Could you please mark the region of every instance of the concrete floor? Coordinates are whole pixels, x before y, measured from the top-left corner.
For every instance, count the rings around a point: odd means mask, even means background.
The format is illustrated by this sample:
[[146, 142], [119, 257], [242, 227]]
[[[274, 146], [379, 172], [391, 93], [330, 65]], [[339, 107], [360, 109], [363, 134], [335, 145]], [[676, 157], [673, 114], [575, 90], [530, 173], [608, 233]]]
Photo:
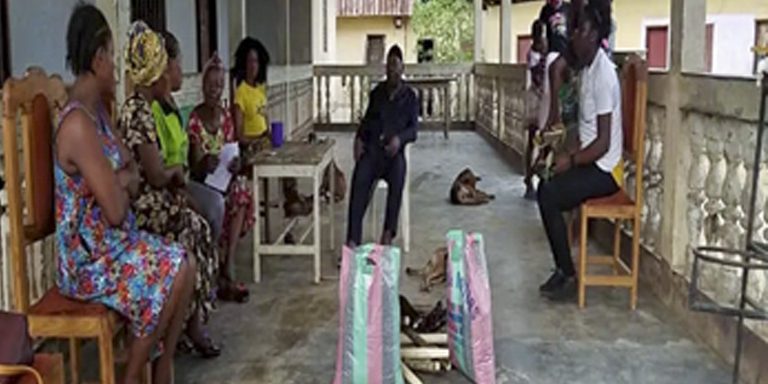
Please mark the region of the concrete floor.
[[[434, 248], [442, 244], [446, 232], [453, 228], [478, 231], [485, 235], [492, 290], [497, 379], [498, 384], [597, 383], [697, 383], [729, 383], [729, 368], [704, 346], [698, 344], [668, 315], [656, 299], [642, 291], [638, 311], [628, 311], [628, 291], [594, 288], [588, 291], [588, 308], [582, 312], [573, 304], [552, 304], [538, 297], [538, 285], [549, 275], [552, 262], [535, 203], [523, 200], [521, 176], [510, 167], [475, 133], [459, 132], [446, 142], [439, 133], [423, 133], [412, 152], [412, 218], [413, 244], [411, 252], [403, 258], [403, 266], [422, 266]], [[204, 360], [191, 356], [178, 357], [176, 370], [178, 383], [250, 383], [289, 384], [330, 383], [333, 377], [337, 332], [337, 290], [335, 262], [338, 253], [327, 250], [323, 258], [325, 279], [319, 286], [311, 283], [311, 259], [300, 257], [269, 257], [262, 260], [263, 282], [252, 287], [252, 300], [245, 305], [225, 304], [213, 316], [210, 328], [212, 336], [224, 344], [223, 355], [216, 360]], [[484, 207], [452, 207], [447, 202], [447, 192], [454, 177], [467, 165], [484, 177], [480, 187], [497, 195], [497, 200]], [[421, 293], [415, 280], [402, 274], [401, 290], [416, 304], [432, 304], [440, 298], [440, 292]], [[333, 134], [338, 143], [337, 157], [344, 172], [351, 170], [351, 135]], [[251, 281], [251, 241], [243, 240], [237, 274], [240, 279]], [[458, 373], [424, 377], [426, 383], [467, 383]], [[341, 243], [345, 222], [345, 205], [337, 205], [337, 244]]]

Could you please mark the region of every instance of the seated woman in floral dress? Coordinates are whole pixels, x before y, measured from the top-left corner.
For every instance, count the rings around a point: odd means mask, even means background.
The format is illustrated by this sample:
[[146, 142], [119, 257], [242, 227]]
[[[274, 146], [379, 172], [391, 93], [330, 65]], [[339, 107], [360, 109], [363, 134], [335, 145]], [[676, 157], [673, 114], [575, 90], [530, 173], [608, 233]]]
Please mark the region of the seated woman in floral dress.
[[[190, 115], [188, 131], [190, 146], [190, 165], [194, 179], [202, 182], [208, 174], [214, 171], [218, 164], [218, 156], [223, 145], [227, 143], [237, 143], [238, 139], [232, 118], [228, 110], [222, 106], [221, 99], [224, 87], [225, 71], [219, 58], [214, 56], [207, 64], [203, 73], [203, 88], [204, 102], [196, 107]], [[248, 187], [246, 177], [239, 175], [241, 163], [238, 157], [229, 164], [231, 172], [236, 175], [225, 194], [226, 201], [225, 208], [224, 229], [221, 237], [222, 249], [219, 286], [219, 297], [223, 300], [243, 302], [247, 299], [248, 291], [242, 285], [234, 283], [231, 274], [232, 266], [236, 253], [238, 240], [252, 228], [255, 222], [253, 197]]]
[[139, 163], [139, 196], [131, 202], [140, 228], [178, 242], [183, 245], [190, 254], [197, 261], [195, 294], [187, 316], [186, 333], [197, 351], [204, 357], [217, 357], [221, 350], [208, 337], [203, 326], [215, 304], [215, 291], [214, 280], [218, 273], [218, 255], [207, 221], [190, 207], [185, 189], [186, 179], [182, 165], [166, 167], [163, 161], [151, 104], [156, 99], [162, 95], [167, 80], [164, 76], [168, 60], [162, 37], [141, 21], [137, 21], [131, 27], [125, 54], [128, 71], [135, 92], [127, 99], [122, 107], [119, 121], [120, 131], [124, 133], [127, 146]]
[[67, 31], [67, 64], [76, 79], [70, 94], [70, 101], [62, 112], [54, 140], [54, 155], [57, 270], [57, 284], [62, 294], [76, 299], [104, 304], [127, 319], [134, 338], [130, 346], [127, 364], [122, 383], [139, 384], [142, 369], [153, 347], [160, 341], [165, 353], [156, 361], [153, 382], [163, 384], [170, 383], [174, 353], [194, 284], [196, 263], [193, 258], [186, 259], [185, 249], [178, 243], [139, 230], [135, 217], [130, 208], [130, 199], [138, 193], [138, 175], [136, 165], [110, 125], [109, 118], [101, 102], [103, 95], [114, 95], [116, 86], [113, 41], [111, 30], [103, 14], [95, 6], [82, 4], [76, 7], [71, 16]]

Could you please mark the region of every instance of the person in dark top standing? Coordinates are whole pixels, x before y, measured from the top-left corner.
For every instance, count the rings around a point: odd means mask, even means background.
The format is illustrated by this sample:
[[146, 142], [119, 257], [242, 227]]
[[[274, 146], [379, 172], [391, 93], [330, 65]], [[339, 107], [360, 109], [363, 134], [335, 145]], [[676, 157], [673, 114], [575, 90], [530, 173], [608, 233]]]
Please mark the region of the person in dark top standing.
[[570, 138], [574, 136], [577, 117], [577, 97], [570, 67], [574, 66], [575, 60], [574, 55], [570, 48], [570, 29], [573, 22], [573, 10], [583, 6], [583, 0], [574, 0], [570, 3], [560, 0], [547, 0], [540, 13], [539, 20], [546, 25], [547, 41], [549, 50], [545, 62], [545, 75], [543, 103], [540, 113], [546, 122], [544, 129], [568, 129]]
[[415, 92], [403, 82], [403, 52], [396, 44], [388, 51], [386, 66], [386, 81], [377, 85], [370, 94], [368, 107], [356, 135], [354, 147], [355, 166], [352, 179], [348, 223], [347, 244], [354, 247], [361, 243], [363, 218], [376, 183], [381, 178], [388, 183], [387, 207], [383, 232], [380, 239], [381, 244], [390, 245], [396, 235], [407, 165], [404, 153], [405, 146], [416, 141], [419, 105]]
[[547, 0], [547, 2], [542, 8], [540, 12], [539, 19], [546, 26], [546, 30], [549, 47], [549, 52], [565, 53], [568, 48], [568, 18], [570, 14], [571, 5], [563, 0]]

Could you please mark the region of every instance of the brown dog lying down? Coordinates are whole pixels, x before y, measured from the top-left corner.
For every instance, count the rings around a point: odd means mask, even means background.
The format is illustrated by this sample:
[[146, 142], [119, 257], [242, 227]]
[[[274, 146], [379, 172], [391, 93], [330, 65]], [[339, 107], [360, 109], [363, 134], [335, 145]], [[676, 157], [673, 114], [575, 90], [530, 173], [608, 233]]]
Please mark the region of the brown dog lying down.
[[481, 178], [473, 173], [469, 168], [467, 168], [461, 172], [453, 182], [450, 192], [450, 200], [452, 204], [459, 205], [481, 205], [487, 203], [496, 198], [495, 196], [482, 191], [477, 188], [477, 182], [481, 181]]
[[422, 279], [421, 286], [421, 291], [430, 291], [432, 286], [446, 281], [446, 266], [448, 254], [448, 250], [447, 247], [440, 247], [435, 250], [432, 256], [423, 268], [418, 269], [406, 268], [406, 274], [412, 276], [417, 276]]

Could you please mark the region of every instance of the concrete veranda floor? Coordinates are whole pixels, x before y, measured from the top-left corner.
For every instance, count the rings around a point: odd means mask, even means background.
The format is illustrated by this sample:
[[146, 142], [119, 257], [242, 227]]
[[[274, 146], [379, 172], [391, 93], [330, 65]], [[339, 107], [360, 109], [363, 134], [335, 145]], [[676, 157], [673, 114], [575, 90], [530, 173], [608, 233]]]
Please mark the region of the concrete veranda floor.
[[[471, 132], [458, 132], [446, 142], [440, 133], [423, 133], [411, 153], [413, 243], [411, 253], [403, 257], [402, 266], [422, 266], [434, 248], [441, 245], [446, 231], [453, 228], [479, 231], [485, 235], [493, 301], [493, 316], [498, 383], [532, 384], [563, 383], [671, 383], [729, 383], [729, 368], [709, 350], [692, 339], [650, 294], [642, 291], [638, 311], [628, 311], [628, 291], [595, 288], [588, 291], [588, 308], [582, 312], [573, 304], [552, 304], [538, 297], [538, 285], [549, 275], [552, 262], [535, 203], [523, 200], [521, 176], [508, 166], [480, 136]], [[176, 368], [178, 383], [250, 383], [289, 384], [330, 383], [333, 378], [337, 331], [337, 280], [328, 278], [319, 285], [311, 284], [311, 259], [300, 257], [264, 257], [262, 283], [251, 286], [251, 301], [245, 305], [223, 304], [213, 318], [210, 327], [212, 336], [224, 345], [223, 355], [216, 360], [204, 360], [191, 356], [178, 357]], [[497, 200], [484, 207], [452, 207], [447, 202], [447, 192], [454, 177], [467, 165], [484, 177], [480, 187], [497, 195]], [[440, 297], [441, 289], [426, 295], [418, 291], [417, 281], [402, 274], [401, 289], [414, 303], [432, 304]], [[351, 172], [351, 135], [331, 134], [337, 141], [337, 158], [348, 177]], [[237, 274], [241, 280], [251, 281], [251, 240], [246, 238], [242, 244]], [[338, 253], [326, 249], [322, 274], [327, 277], [337, 276], [335, 261]], [[425, 377], [425, 383], [466, 383], [465, 379], [453, 372], [440, 376]], [[337, 206], [337, 244], [341, 243], [345, 222], [345, 205]], [[324, 231], [325, 247], [329, 249], [327, 235]]]

